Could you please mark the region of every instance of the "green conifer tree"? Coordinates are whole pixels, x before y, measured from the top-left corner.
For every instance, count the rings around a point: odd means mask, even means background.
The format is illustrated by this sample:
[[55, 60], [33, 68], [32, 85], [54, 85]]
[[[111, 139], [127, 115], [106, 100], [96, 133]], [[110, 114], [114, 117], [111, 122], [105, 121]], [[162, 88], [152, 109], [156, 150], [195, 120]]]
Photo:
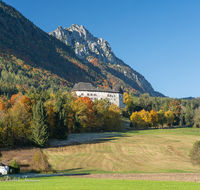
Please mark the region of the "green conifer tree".
[[56, 114], [56, 129], [55, 134], [56, 132], [55, 136], [56, 138], [63, 139], [67, 138], [68, 134], [66, 133], [68, 133], [68, 129], [66, 125], [67, 121], [66, 113], [62, 99], [59, 97], [57, 100], [55, 105], [57, 113]]
[[35, 143], [37, 145], [41, 147], [47, 145], [49, 136], [48, 125], [47, 118], [47, 114], [44, 105], [42, 101], [39, 101], [35, 106], [34, 104], [33, 111], [33, 120], [32, 120], [34, 128], [33, 127], [32, 134], [32, 139]]
[[185, 117], [185, 121], [187, 125], [188, 125], [192, 124], [193, 120], [193, 115], [194, 117], [193, 111], [190, 106], [189, 103], [186, 108]]
[[79, 121], [79, 119], [76, 112], [74, 120], [73, 131], [75, 132], [79, 132], [81, 127], [81, 125]]
[[164, 107], [164, 112], [168, 111], [169, 109], [169, 105], [170, 101], [167, 97], [165, 100]]

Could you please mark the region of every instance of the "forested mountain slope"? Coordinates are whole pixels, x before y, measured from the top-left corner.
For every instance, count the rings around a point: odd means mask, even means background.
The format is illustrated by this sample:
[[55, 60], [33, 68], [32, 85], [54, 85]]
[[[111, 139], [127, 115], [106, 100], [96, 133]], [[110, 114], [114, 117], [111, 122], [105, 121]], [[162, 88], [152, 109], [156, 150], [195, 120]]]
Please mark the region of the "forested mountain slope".
[[[81, 81], [84, 82], [90, 82], [95, 86], [101, 88], [113, 87], [116, 83], [120, 85], [124, 91], [131, 91], [137, 94], [145, 92], [148, 92], [142, 85], [142, 83], [135, 83], [130, 77], [122, 75], [120, 68], [114, 68], [113, 65], [106, 64], [94, 58], [90, 62], [84, 63], [86, 62], [75, 54], [74, 50], [56, 38], [46, 33], [32, 23], [14, 8], [0, 1], [0, 69], [1, 73], [0, 86], [0, 94], [6, 92], [10, 94], [14, 94], [18, 91], [23, 91], [28, 89], [32, 86], [47, 89], [51, 88], [55, 90], [62, 88], [69, 90], [76, 83]], [[149, 92], [151, 95], [161, 95], [155, 93]], [[127, 70], [132, 68], [127, 66]]]

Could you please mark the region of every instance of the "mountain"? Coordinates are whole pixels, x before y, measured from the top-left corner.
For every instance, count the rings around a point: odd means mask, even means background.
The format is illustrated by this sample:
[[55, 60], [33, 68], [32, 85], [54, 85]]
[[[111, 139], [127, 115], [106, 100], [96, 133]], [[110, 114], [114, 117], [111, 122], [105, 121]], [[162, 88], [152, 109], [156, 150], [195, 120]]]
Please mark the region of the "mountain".
[[[74, 84], [80, 82], [90, 82], [96, 87], [103, 88], [112, 87], [116, 84], [120, 85], [124, 91], [131, 91], [137, 94], [148, 92], [153, 96], [161, 96], [161, 94], [155, 92], [151, 86], [142, 75], [134, 71], [115, 56], [107, 42], [103, 40], [98, 41], [100, 45], [95, 45], [95, 39], [88, 31], [82, 27], [83, 33], [79, 32], [74, 32], [76, 28], [81, 28], [77, 25], [71, 28], [71, 32], [68, 28], [69, 35], [74, 36], [68, 43], [67, 45], [59, 40], [55, 37], [43, 31], [26, 18], [14, 8], [0, 1], [0, 83], [0, 94], [7, 93], [12, 94], [21, 91], [27, 91], [32, 86], [44, 89], [51, 89], [56, 90], [61, 89], [70, 91]], [[79, 38], [83, 40], [83, 42], [79, 41], [79, 44], [85, 43], [84, 38], [90, 39], [94, 38], [91, 42], [91, 52], [86, 58], [86, 52], [90, 52], [85, 48], [85, 52], [81, 53], [83, 48], [79, 45], [75, 45], [78, 41], [74, 40]], [[103, 59], [97, 56], [98, 53], [91, 53], [97, 49], [100, 54], [103, 47], [108, 50]], [[59, 27], [63, 32], [67, 30], [60, 27]], [[80, 33], [84, 37], [80, 37]]]
[[[74, 52], [67, 46], [52, 36], [43, 31], [26, 18], [14, 8], [0, 1], [0, 77], [0, 95], [5, 91], [12, 94], [18, 91], [28, 90], [31, 86], [38, 87], [45, 89], [53, 88], [55, 90], [62, 88], [69, 90], [73, 87], [74, 83], [81, 81], [94, 83], [96, 81], [96, 85], [101, 86], [105, 78], [100, 75], [81, 62]], [[12, 89], [9, 88], [11, 84]]]
[[[114, 54], [109, 43], [101, 38], [94, 37], [85, 27], [81, 25], [74, 24], [68, 28], [62, 28], [60, 25], [55, 31], [48, 33], [55, 37], [70, 47], [83, 62], [87, 64], [89, 62], [91, 63], [95, 62], [97, 67], [98, 67], [99, 62], [107, 66], [106, 73], [110, 73], [119, 78], [132, 87], [142, 93], [147, 92], [152, 96], [164, 96], [154, 90], [149, 82], [140, 74], [134, 70], [128, 65], [126, 64]], [[106, 77], [109, 78], [109, 76]]]
[[192, 100], [197, 98], [193, 97], [185, 97], [183, 98], [179, 98], [181, 99], [188, 100]]

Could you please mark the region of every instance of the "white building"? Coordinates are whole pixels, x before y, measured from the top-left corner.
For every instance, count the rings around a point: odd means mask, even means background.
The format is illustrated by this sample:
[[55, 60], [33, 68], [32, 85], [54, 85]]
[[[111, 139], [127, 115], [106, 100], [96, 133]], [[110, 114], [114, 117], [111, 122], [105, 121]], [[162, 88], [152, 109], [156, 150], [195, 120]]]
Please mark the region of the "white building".
[[111, 88], [103, 89], [99, 89], [94, 87], [91, 83], [80, 82], [77, 84], [75, 84], [71, 91], [71, 92], [75, 92], [77, 96], [84, 97], [88, 97], [93, 101], [96, 99], [101, 100], [107, 98], [108, 98], [110, 102], [115, 104], [116, 105], [120, 108], [123, 108], [127, 105], [123, 103], [123, 92], [120, 86], [119, 85], [115, 85], [115, 86], [112, 90]]
[[0, 175], [7, 175], [10, 169], [10, 166], [1, 162], [0, 163]]

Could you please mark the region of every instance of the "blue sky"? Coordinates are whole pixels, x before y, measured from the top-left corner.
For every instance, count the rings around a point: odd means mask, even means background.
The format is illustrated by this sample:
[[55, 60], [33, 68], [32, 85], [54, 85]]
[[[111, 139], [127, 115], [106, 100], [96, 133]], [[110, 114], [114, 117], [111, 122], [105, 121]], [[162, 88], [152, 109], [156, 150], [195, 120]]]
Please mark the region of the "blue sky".
[[100, 1], [88, 0], [4, 0], [2, 1], [14, 7], [37, 26], [46, 32], [50, 32], [54, 30], [59, 26], [68, 27], [74, 24], [82, 25], [92, 33], [96, 37], [102, 38], [108, 41], [117, 57], [121, 59], [135, 70], [143, 75], [152, 85], [155, 90], [160, 92], [167, 96], [175, 98], [187, 97], [191, 96], [196, 97], [200, 97], [200, 91], [199, 84], [200, 78], [199, 74], [200, 68], [200, 26], [199, 22], [200, 18], [200, 0], [120, 0], [102, 0]]

